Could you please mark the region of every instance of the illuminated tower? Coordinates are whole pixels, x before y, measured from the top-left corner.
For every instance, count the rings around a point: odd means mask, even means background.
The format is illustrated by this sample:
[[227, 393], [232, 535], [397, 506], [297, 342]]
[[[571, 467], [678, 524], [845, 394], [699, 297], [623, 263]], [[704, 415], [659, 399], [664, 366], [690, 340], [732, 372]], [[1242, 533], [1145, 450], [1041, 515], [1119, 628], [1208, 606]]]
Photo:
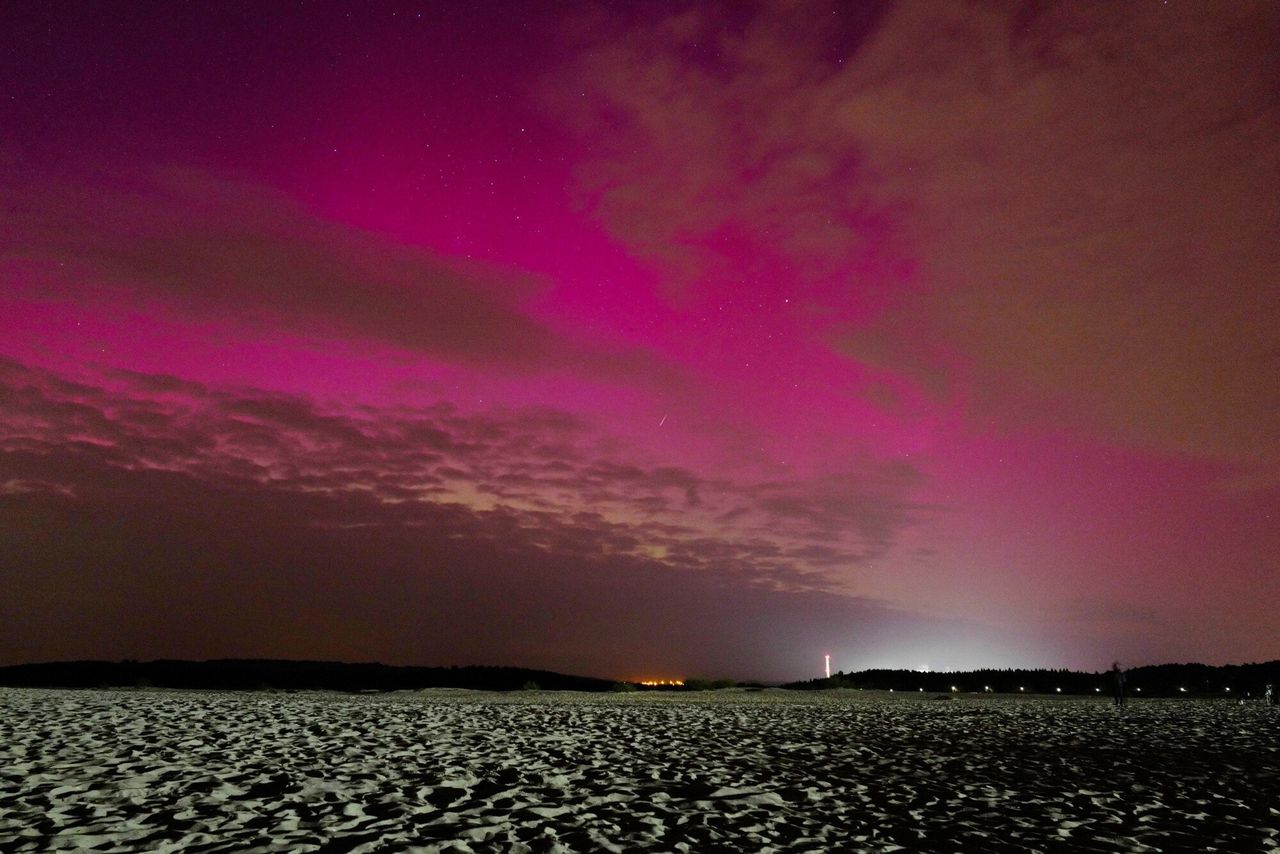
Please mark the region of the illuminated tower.
[[825, 677], [829, 680], [831, 675], [830, 666], [830, 654], [824, 654], [825, 672]]

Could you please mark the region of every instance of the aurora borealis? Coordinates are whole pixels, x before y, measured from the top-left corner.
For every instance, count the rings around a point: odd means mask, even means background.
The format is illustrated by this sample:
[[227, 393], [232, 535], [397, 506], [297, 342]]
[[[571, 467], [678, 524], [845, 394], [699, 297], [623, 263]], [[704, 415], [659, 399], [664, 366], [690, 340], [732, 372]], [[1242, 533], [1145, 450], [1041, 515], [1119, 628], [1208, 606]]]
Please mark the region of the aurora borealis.
[[424, 664], [500, 663], [615, 676], [798, 678], [833, 667], [1107, 666], [1110, 661], [1246, 661], [1280, 657], [1280, 97], [1280, 10], [1263, 3], [1171, 3], [377, 3], [6, 3], [0, 21], [0, 663], [68, 658], [281, 657]]

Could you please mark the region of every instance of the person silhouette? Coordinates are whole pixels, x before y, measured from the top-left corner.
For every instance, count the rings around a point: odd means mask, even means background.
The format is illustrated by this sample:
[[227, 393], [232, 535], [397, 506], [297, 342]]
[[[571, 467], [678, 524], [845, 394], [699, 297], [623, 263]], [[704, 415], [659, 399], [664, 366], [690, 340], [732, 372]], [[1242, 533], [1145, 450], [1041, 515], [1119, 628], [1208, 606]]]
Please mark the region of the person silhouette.
[[1124, 671], [1118, 661], [1113, 661], [1111, 669], [1109, 673], [1111, 685], [1113, 692], [1113, 703], [1117, 706], [1123, 706], [1125, 703], [1125, 688], [1126, 676]]
[[1267, 683], [1265, 687], [1264, 696], [1264, 704], [1269, 705], [1280, 705], [1280, 695], [1277, 694], [1272, 683]]

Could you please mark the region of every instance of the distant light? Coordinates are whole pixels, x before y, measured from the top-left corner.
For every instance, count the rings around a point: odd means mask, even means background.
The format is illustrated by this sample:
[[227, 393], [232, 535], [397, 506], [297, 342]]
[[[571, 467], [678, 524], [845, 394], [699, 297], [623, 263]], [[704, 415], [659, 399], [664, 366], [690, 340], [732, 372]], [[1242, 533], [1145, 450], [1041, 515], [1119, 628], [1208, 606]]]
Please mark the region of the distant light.
[[923, 692], [924, 690], [924, 688], [922, 686], [920, 689], [919, 687], [919, 692]]
[[893, 693], [895, 689], [891, 688], [889, 690], [890, 693]]
[[1056, 687], [1056, 692], [1061, 693], [1062, 690], [1059, 686], [1057, 689]]
[[988, 685], [983, 687], [986, 692], [991, 692], [992, 688]]
[[1025, 692], [1025, 687], [1020, 686], [1018, 691]]
[[1184, 687], [1180, 687], [1179, 690], [1179, 691], [1184, 693], [1188, 690]]
[[956, 692], [958, 689], [956, 688], [958, 687], [953, 685], [952, 687], [951, 685], [951, 690], [952, 692]]
[[1100, 687], [1095, 687], [1095, 692], [1100, 692]]
[[648, 687], [679, 687], [685, 684], [683, 680], [673, 680], [660, 679], [656, 680], [641, 680], [638, 684]]
[[1225, 688], [1226, 693], [1231, 691], [1231, 689], [1229, 686]]
[[1134, 689], [1136, 690], [1134, 691], [1140, 692], [1142, 689], [1140, 687], [1138, 687]]

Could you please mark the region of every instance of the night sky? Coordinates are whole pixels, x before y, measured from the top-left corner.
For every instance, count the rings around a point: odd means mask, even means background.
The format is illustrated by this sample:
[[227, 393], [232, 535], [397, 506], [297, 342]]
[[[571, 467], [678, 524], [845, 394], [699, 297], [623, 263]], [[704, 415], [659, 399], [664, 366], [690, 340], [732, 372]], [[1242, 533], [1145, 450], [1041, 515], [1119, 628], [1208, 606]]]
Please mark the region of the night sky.
[[1173, 661], [1239, 662], [1280, 657], [1280, 5], [1268, 2], [1006, 3], [254, 3], [7, 2], [0, 9], [0, 663], [73, 658], [285, 657], [423, 664], [503, 663], [619, 677], [792, 678], [864, 667], [1105, 666]]

